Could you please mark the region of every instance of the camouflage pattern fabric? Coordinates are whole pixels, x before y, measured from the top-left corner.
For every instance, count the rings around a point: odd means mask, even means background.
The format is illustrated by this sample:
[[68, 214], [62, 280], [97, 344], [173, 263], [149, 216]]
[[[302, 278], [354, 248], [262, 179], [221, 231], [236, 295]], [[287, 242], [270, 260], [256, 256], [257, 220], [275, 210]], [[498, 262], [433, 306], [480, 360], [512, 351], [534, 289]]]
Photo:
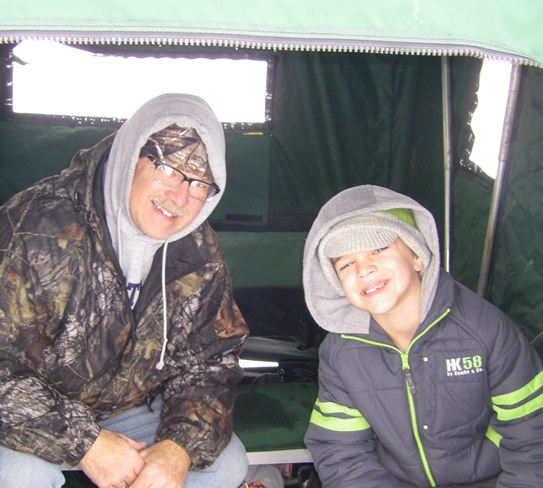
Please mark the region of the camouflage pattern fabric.
[[77, 153], [68, 169], [15, 196], [0, 209], [0, 444], [12, 449], [32, 453], [50, 462], [76, 465], [89, 449], [99, 433], [96, 422], [139, 404], [160, 392], [163, 396], [163, 411], [157, 439], [173, 439], [186, 449], [192, 458], [191, 470], [210, 466], [230, 440], [232, 429], [231, 414], [235, 399], [234, 388], [243, 375], [238, 360], [248, 329], [232, 297], [231, 282], [218, 239], [208, 224], [204, 223], [190, 235], [169, 245], [167, 259], [168, 341], [164, 370], [156, 370], [162, 344], [162, 297], [160, 283], [160, 256], [156, 256], [134, 313], [130, 308], [123, 277], [117, 263], [92, 184], [99, 163], [108, 157], [113, 135], [92, 148]]
[[205, 145], [195, 129], [191, 128], [181, 128], [174, 124], [152, 135], [145, 144], [140, 152], [140, 157], [149, 156], [155, 160], [169, 165], [184, 173], [187, 173], [209, 183], [215, 182], [208, 162], [207, 157], [203, 158], [199, 153], [203, 152], [205, 155]]

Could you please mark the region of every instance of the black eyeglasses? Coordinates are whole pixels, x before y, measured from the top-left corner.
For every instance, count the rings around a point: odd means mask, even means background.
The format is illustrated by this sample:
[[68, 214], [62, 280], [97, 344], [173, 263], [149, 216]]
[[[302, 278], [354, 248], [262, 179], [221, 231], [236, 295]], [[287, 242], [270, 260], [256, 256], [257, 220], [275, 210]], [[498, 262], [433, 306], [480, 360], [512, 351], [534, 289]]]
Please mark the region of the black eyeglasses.
[[156, 181], [168, 187], [175, 188], [185, 181], [189, 182], [189, 194], [191, 197], [201, 201], [210, 201], [220, 192], [220, 188], [214, 183], [209, 183], [189, 177], [185, 174], [173, 167], [158, 161], [150, 155], [146, 157], [149, 157], [155, 166], [154, 177]]

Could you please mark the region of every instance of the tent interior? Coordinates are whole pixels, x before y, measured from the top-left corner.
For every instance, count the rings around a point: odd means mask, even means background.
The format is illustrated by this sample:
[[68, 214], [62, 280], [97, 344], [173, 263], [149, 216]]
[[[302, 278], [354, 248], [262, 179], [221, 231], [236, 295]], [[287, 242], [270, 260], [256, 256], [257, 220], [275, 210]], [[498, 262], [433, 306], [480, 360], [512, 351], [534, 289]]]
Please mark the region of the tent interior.
[[[232, 276], [235, 297], [252, 331], [243, 358], [279, 361], [279, 381], [313, 381], [317, 347], [323, 335], [306, 311], [302, 286], [302, 254], [306, 235], [321, 206], [339, 191], [361, 184], [381, 185], [406, 194], [430, 209], [434, 215], [451, 270], [456, 279], [476, 292], [489, 237], [487, 233], [496, 183], [469, 160], [474, 138], [471, 121], [477, 102], [482, 57], [466, 55], [446, 56], [449, 68], [450, 148], [445, 147], [444, 128], [447, 115], [443, 98], [443, 56], [436, 54], [350, 52], [321, 49], [268, 49], [160, 44], [95, 44], [84, 44], [86, 50], [123, 56], [165, 55], [172, 56], [251, 56], [267, 58], [274, 65], [274, 75], [269, 87], [269, 123], [259, 131], [225, 125], [228, 183], [224, 196], [209, 220], [223, 242], [225, 258]], [[542, 353], [541, 340], [543, 308], [543, 96], [543, 72], [537, 63], [518, 63], [521, 72], [500, 204], [484, 296], [508, 314]], [[11, 106], [11, 50], [17, 42], [4, 38], [0, 51], [3, 61], [0, 71], [2, 105], [0, 109], [0, 204], [39, 179], [62, 171], [78, 150], [90, 147], [119, 127], [119, 121], [88, 125], [80, 121], [17, 116]], [[447, 228], [447, 189], [445, 153], [451, 153], [450, 242], [445, 244]], [[261, 372], [250, 380], [258, 383]]]
[[[283, 51], [273, 53], [276, 74], [272, 85], [271, 122], [262, 132], [226, 128], [228, 184], [224, 197], [209, 220], [220, 234], [238, 298], [247, 315], [254, 335], [284, 332], [273, 328], [277, 317], [303, 313], [301, 287], [302, 255], [305, 236], [320, 207], [338, 191], [361, 184], [381, 185], [407, 194], [429, 208], [437, 220], [440, 236], [444, 236], [445, 208], [444, 150], [442, 88], [442, 60], [441, 56]], [[538, 282], [542, 274], [541, 201], [542, 172], [538, 170], [543, 156], [541, 98], [542, 69], [523, 65], [511, 145], [486, 297], [509, 314], [532, 340], [541, 332], [543, 307]], [[468, 159], [474, 138], [470, 123], [477, 100], [478, 81], [482, 60], [466, 56], [450, 57], [452, 172], [450, 270], [459, 281], [477, 291], [494, 182]], [[4, 59], [0, 129], [0, 203], [37, 180], [61, 171], [79, 149], [90, 147], [119, 127], [118, 122], [86, 126], [79, 121], [21, 117], [10, 109], [7, 78], [12, 44], [0, 45]], [[114, 51], [119, 55], [148, 54], [150, 48], [117, 46]], [[163, 47], [177, 55], [195, 54], [193, 47]], [[217, 48], [199, 48], [198, 54], [218, 56]], [[221, 49], [221, 55], [230, 56], [229, 49]], [[281, 298], [278, 293], [293, 289]], [[101, 46], [92, 46], [99, 53]]]

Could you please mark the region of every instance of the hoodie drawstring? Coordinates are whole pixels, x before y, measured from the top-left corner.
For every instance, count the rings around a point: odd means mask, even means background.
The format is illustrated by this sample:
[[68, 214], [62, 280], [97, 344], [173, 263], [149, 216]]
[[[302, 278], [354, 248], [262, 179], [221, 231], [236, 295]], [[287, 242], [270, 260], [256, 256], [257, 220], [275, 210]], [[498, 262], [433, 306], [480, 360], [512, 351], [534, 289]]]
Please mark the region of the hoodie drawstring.
[[[168, 240], [164, 242], [161, 271], [161, 282], [163, 305], [163, 342], [159, 361], [155, 366], [157, 370], [162, 370], [164, 367], [164, 359], [166, 351], [166, 346], [168, 341], [167, 336], [168, 325], [167, 314], [166, 278], [166, 258], [167, 254]], [[118, 255], [119, 262], [122, 262], [122, 248], [121, 241], [122, 239], [121, 226], [117, 225]], [[119, 207], [118, 214], [118, 222], [120, 222], [122, 211]]]
[[[122, 263], [122, 250], [121, 239], [122, 241], [121, 226], [119, 225], [116, 226], [117, 232], [117, 239], [118, 255], [118, 259], [119, 263]], [[122, 209], [120, 206], [117, 213], [117, 222], [118, 224], [121, 220], [122, 213]]]
[[167, 306], [166, 283], [166, 259], [168, 243], [168, 239], [164, 242], [164, 246], [162, 260], [162, 268], [161, 272], [163, 307], [163, 341], [160, 359], [156, 366], [156, 370], [162, 370], [164, 366], [164, 358], [166, 351], [166, 346], [168, 341], [167, 334], [168, 329], [167, 312]]

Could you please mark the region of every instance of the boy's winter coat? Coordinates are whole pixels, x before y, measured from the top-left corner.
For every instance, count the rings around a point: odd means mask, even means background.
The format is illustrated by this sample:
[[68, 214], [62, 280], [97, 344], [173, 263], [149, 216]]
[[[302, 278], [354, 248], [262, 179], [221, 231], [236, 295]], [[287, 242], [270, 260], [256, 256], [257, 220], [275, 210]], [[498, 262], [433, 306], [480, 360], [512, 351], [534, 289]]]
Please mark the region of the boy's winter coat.
[[[414, 201], [384, 188], [366, 186], [349, 189], [335, 197], [322, 210], [309, 235], [304, 256], [304, 282], [307, 303], [313, 316], [329, 332], [320, 349], [319, 394], [305, 438], [325, 488], [400, 487], [399, 480], [421, 488], [473, 482], [500, 475], [497, 487], [543, 487], [543, 373], [539, 357], [517, 327], [498, 309], [455, 281], [448, 273], [439, 270], [439, 250], [436, 230], [430, 213]], [[324, 281], [316, 253], [319, 242], [331, 227], [344, 219], [370, 211], [410, 207], [432, 253], [432, 263], [423, 273], [422, 308], [424, 317], [407, 351], [400, 351], [367, 312], [352, 310], [345, 314], [348, 304]]]

